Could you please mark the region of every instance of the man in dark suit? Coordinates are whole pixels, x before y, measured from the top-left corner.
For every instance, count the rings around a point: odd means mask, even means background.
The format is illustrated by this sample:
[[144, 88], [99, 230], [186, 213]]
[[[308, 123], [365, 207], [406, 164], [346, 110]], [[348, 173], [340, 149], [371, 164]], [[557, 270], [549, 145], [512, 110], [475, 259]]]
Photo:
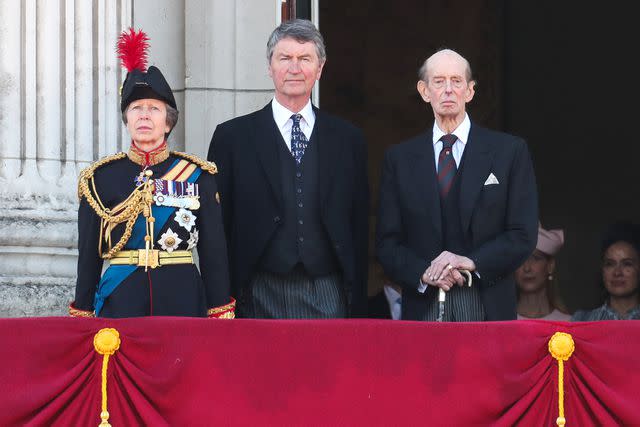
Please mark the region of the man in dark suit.
[[[436, 320], [439, 314], [438, 293], [440, 288], [447, 293], [443, 321], [507, 320], [516, 318], [516, 291], [512, 273], [533, 251], [536, 243], [538, 216], [536, 182], [528, 148], [522, 139], [483, 128], [470, 121], [465, 105], [473, 99], [475, 84], [468, 61], [453, 50], [443, 49], [428, 58], [420, 69], [417, 89], [424, 101], [431, 105], [435, 118], [434, 126], [422, 135], [387, 149], [381, 179], [376, 242], [377, 255], [388, 277], [403, 286], [402, 318], [413, 320]], [[472, 287], [467, 287], [460, 270], [472, 271]]]
[[283, 23], [273, 31], [267, 44], [268, 71], [275, 85], [275, 97], [263, 109], [218, 125], [211, 141], [208, 158], [215, 161], [219, 169], [218, 181], [231, 265], [232, 294], [238, 298], [238, 317], [271, 318], [335, 318], [366, 314], [367, 286], [368, 209], [369, 203], [366, 145], [361, 131], [349, 123], [325, 113], [312, 105], [310, 98], [313, 85], [320, 77], [326, 57], [322, 36], [310, 21], [297, 19]]

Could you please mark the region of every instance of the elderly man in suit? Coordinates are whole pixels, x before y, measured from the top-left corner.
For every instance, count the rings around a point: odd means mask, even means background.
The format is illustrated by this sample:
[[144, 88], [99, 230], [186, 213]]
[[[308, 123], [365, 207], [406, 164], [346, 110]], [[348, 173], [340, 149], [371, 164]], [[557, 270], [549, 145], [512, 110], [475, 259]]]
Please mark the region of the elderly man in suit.
[[[419, 71], [418, 92], [425, 102], [431, 105], [435, 118], [433, 127], [417, 137], [389, 148], [385, 154], [380, 187], [379, 211], [376, 235], [376, 252], [386, 274], [403, 288], [402, 319], [433, 321], [438, 318], [439, 308], [437, 295], [440, 288], [446, 292], [444, 321], [510, 320], [516, 318], [516, 290], [512, 272], [533, 252], [536, 243], [538, 216], [536, 183], [529, 151], [523, 139], [481, 127], [471, 121], [465, 105], [473, 99], [475, 84], [468, 61], [453, 50], [443, 49], [428, 58]], [[473, 285], [467, 288], [461, 270], [472, 271]]]
[[208, 159], [215, 161], [219, 168], [218, 183], [229, 251], [232, 293], [238, 299], [238, 316], [256, 318], [339, 318], [366, 314], [367, 286], [368, 209], [369, 203], [366, 144], [362, 132], [352, 125], [313, 106], [310, 99], [312, 88], [321, 75], [326, 58], [323, 37], [310, 21], [298, 19], [284, 22], [273, 31], [267, 43], [268, 70], [275, 87], [275, 98], [261, 110], [228, 121], [217, 126], [210, 144]]

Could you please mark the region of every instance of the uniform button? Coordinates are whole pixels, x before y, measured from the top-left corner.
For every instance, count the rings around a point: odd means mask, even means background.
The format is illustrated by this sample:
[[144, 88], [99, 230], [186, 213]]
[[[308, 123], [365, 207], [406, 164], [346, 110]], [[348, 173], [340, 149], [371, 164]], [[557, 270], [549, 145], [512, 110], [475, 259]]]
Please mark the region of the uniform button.
[[301, 225], [303, 225], [304, 222], [302, 222], [304, 221], [300, 219], [299, 221], [298, 219], [298, 223]]
[[302, 175], [303, 174], [299, 171], [296, 172], [296, 177], [300, 178]]
[[304, 236], [303, 238], [302, 236], [297, 239], [301, 242], [305, 241], [304, 240]]
[[301, 194], [302, 193], [302, 189], [300, 188], [298, 188], [297, 191], [298, 194]]
[[279, 223], [281, 220], [282, 219], [278, 216], [275, 216], [273, 219], [274, 223]]
[[301, 202], [299, 202], [298, 205], [299, 208], [302, 208], [303, 207], [303, 203]]

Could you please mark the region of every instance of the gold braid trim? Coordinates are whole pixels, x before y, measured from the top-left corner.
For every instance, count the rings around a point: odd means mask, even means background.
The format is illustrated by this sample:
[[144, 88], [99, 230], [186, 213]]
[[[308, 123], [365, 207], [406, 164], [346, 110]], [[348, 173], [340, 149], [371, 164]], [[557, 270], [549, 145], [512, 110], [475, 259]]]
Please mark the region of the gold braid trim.
[[216, 164], [213, 162], [207, 161], [202, 159], [197, 156], [181, 152], [172, 151], [171, 154], [180, 157], [189, 161], [199, 166], [203, 170], [210, 173], [210, 174], [215, 175], [218, 171]]
[[226, 319], [234, 319], [235, 317], [236, 300], [232, 297], [230, 297], [230, 303], [221, 306], [215, 307], [208, 309], [207, 313], [207, 317], [211, 318]]
[[[133, 141], [127, 154], [128, 158], [133, 162], [141, 166], [152, 166], [161, 163], [169, 157], [169, 151], [165, 140], [160, 146], [150, 152], [146, 152], [136, 147]], [[146, 163], [147, 157], [149, 158], [149, 164]]]
[[92, 197], [88, 190], [88, 180], [93, 178], [95, 170], [104, 165], [109, 163], [123, 158], [127, 156], [127, 154], [123, 152], [120, 152], [113, 155], [107, 156], [93, 163], [81, 171], [78, 184], [78, 198], [81, 199], [84, 195], [88, 195], [88, 202], [90, 197]]
[[[89, 205], [101, 219], [98, 254], [104, 259], [109, 259], [122, 249], [131, 236], [135, 222], [140, 213], [144, 214], [148, 222], [153, 222], [151, 215], [150, 205], [152, 201], [151, 187], [149, 181], [137, 187], [126, 200], [120, 203], [115, 209], [122, 210], [119, 214], [113, 214], [111, 209], [106, 208], [101, 201], [95, 187], [94, 176], [95, 170], [111, 162], [127, 157], [127, 153], [121, 152], [95, 162], [81, 171], [78, 186], [78, 194], [79, 198], [85, 197]], [[126, 221], [125, 230], [120, 240], [111, 248], [110, 236], [108, 240], [109, 249], [106, 253], [102, 253], [102, 242], [104, 238], [102, 232], [106, 223], [106, 229], [109, 233], [117, 225]], [[148, 235], [145, 240], [149, 239]]]
[[70, 316], [75, 317], [95, 317], [95, 311], [82, 310], [80, 309], [75, 308], [75, 301], [71, 302], [68, 308], [68, 312]]

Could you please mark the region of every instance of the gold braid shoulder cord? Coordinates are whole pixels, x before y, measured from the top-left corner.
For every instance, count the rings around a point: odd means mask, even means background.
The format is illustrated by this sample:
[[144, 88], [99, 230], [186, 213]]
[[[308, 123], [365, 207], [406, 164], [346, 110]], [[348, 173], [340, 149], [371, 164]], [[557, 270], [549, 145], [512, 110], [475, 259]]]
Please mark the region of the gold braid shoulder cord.
[[[79, 198], [85, 197], [91, 207], [101, 219], [98, 253], [104, 259], [111, 259], [116, 253], [122, 249], [130, 237], [137, 217], [142, 212], [147, 219], [147, 231], [153, 228], [153, 218], [151, 214], [151, 205], [153, 201], [153, 195], [150, 180], [138, 185], [130, 195], [113, 209], [106, 208], [102, 203], [95, 187], [94, 176], [95, 170], [104, 165], [126, 157], [126, 153], [121, 152], [114, 155], [108, 156], [92, 164], [81, 172], [78, 185], [78, 194]], [[123, 235], [115, 246], [111, 247], [110, 232], [115, 226], [126, 221], [125, 230]], [[105, 227], [108, 232], [109, 251], [102, 253], [102, 231]], [[144, 240], [149, 244], [149, 232]]]
[[215, 175], [218, 171], [216, 164], [213, 162], [207, 161], [202, 159], [197, 156], [181, 152], [172, 151], [171, 154], [180, 157], [193, 163], [199, 166], [203, 170], [210, 173], [210, 174]]
[[[80, 200], [84, 196], [91, 207], [101, 219], [98, 254], [104, 259], [111, 259], [116, 253], [122, 249], [131, 236], [134, 224], [139, 214], [143, 212], [147, 223], [147, 236], [145, 236], [145, 247], [150, 248], [153, 232], [153, 225], [154, 219], [151, 213], [151, 206], [153, 202], [153, 190], [149, 179], [142, 184], [137, 186], [128, 198], [112, 209], [106, 208], [101, 201], [95, 187], [94, 176], [95, 171], [104, 165], [126, 157], [127, 153], [121, 152], [114, 155], [108, 156], [95, 162], [80, 173], [78, 188], [78, 196]], [[217, 174], [217, 166], [212, 162], [206, 161], [194, 155], [180, 152], [170, 152], [197, 165], [203, 170], [213, 175]], [[111, 246], [110, 233], [115, 226], [126, 221], [125, 230], [122, 236], [115, 246]], [[102, 231], [106, 226], [109, 251], [102, 253]]]

